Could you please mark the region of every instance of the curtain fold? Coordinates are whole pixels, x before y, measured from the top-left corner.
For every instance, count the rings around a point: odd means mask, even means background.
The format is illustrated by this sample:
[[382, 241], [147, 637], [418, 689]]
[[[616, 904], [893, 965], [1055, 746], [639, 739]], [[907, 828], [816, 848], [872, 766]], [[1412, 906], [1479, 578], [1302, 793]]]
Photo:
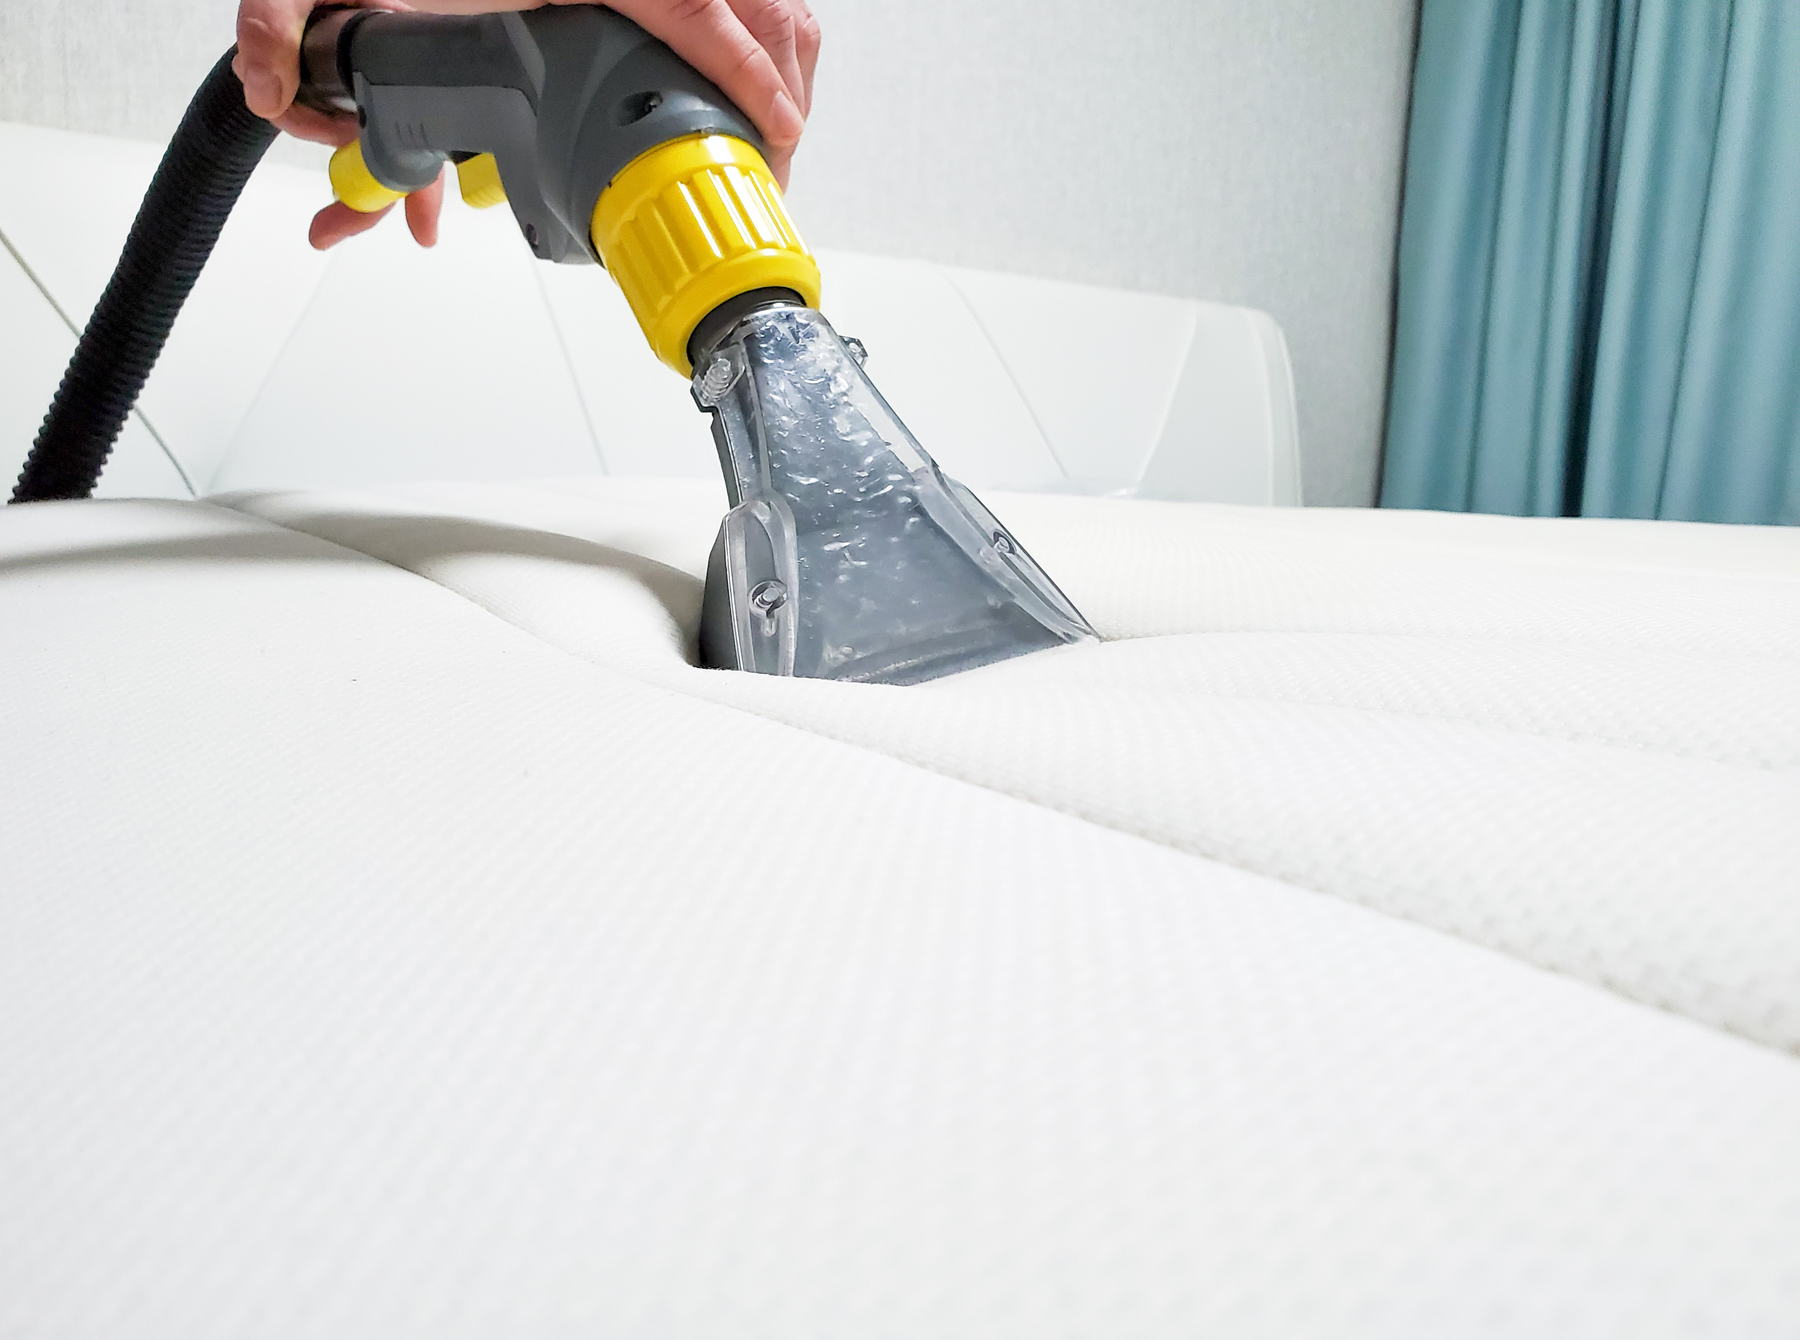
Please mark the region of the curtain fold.
[[1773, 0], [1423, 0], [1401, 235], [1395, 353], [1381, 503], [1385, 505], [1543, 515], [1578, 514], [1798, 523], [1800, 512], [1800, 2]]

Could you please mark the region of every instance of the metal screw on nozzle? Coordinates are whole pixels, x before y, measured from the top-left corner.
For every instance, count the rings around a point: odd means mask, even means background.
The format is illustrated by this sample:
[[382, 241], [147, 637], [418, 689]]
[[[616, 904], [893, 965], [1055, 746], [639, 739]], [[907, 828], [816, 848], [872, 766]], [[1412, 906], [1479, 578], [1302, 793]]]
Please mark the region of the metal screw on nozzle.
[[763, 619], [765, 633], [772, 633], [776, 614], [787, 602], [787, 589], [781, 581], [769, 580], [761, 583], [752, 589], [749, 594], [750, 604]]

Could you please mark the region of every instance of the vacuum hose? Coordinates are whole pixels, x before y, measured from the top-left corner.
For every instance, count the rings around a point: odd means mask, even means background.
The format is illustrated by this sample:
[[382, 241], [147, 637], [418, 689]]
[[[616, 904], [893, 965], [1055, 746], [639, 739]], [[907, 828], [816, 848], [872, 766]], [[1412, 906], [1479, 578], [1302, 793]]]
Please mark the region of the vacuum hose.
[[86, 326], [10, 499], [14, 503], [90, 497], [117, 437], [165, 343], [176, 318], [246, 182], [276, 136], [276, 127], [247, 110], [242, 83], [232, 69], [235, 46], [211, 70], [190, 104], [158, 168], [110, 280]]

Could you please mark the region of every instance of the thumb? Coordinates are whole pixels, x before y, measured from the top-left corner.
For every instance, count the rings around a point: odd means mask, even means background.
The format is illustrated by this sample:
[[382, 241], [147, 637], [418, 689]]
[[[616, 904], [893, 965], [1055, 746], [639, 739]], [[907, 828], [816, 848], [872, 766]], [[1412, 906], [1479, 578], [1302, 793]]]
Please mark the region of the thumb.
[[305, 22], [313, 7], [313, 0], [241, 0], [237, 24], [238, 54], [232, 65], [244, 86], [246, 103], [252, 112], [271, 120], [285, 112], [293, 101], [299, 83], [299, 50]]

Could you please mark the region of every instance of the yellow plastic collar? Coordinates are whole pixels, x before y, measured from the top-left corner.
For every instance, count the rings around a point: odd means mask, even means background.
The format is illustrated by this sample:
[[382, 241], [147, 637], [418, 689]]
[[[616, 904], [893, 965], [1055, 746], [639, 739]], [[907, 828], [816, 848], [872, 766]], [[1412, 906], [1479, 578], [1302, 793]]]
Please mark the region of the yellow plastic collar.
[[797, 292], [808, 306], [818, 306], [820, 291], [819, 269], [791, 220], [766, 162], [753, 146], [732, 136], [694, 135], [652, 148], [624, 167], [598, 199], [590, 228], [596, 250], [620, 287], [657, 356], [684, 376], [692, 376], [686, 345], [701, 319], [727, 300], [758, 288], [786, 288]]

